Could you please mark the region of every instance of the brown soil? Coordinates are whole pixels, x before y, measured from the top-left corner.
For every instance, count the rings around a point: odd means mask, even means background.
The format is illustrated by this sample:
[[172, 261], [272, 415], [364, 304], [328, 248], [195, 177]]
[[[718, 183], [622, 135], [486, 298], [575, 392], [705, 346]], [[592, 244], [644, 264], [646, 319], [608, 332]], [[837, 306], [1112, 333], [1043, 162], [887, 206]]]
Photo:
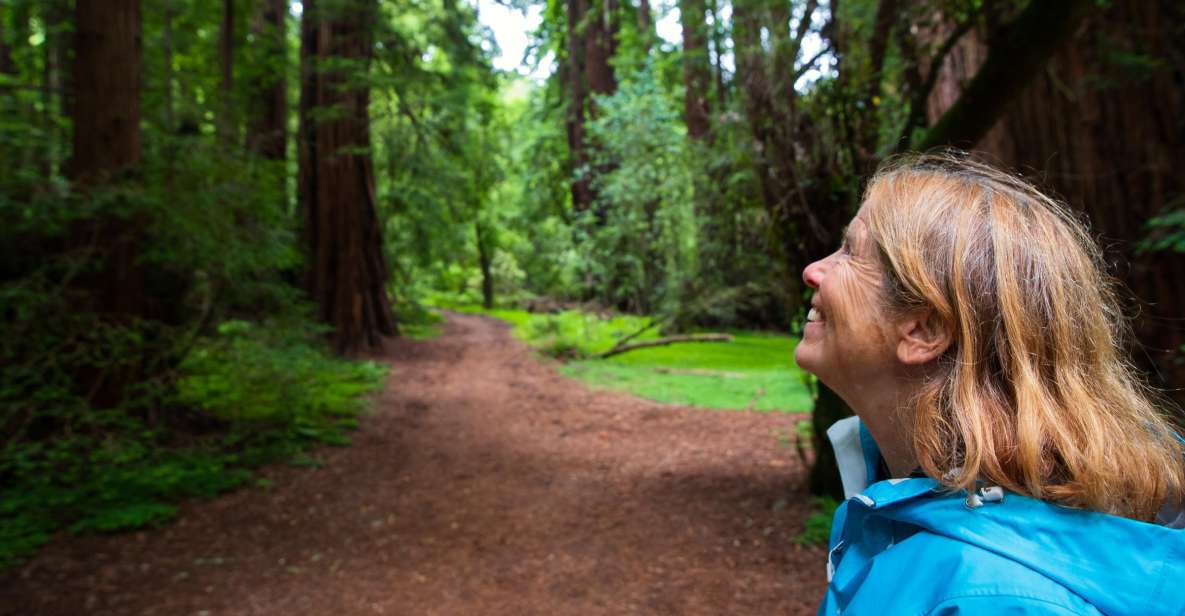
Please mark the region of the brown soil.
[[340, 616], [358, 614], [812, 614], [825, 586], [823, 548], [800, 548], [792, 543], [809, 511], [798, 456], [775, 436], [792, 432], [793, 416], [664, 406], [617, 393], [594, 391], [563, 377], [509, 335], [506, 325], [484, 317], [451, 315], [442, 336], [428, 341], [394, 341], [386, 357], [394, 365], [389, 383], [349, 447], [322, 451], [322, 469], [275, 467], [262, 472], [272, 487], [237, 491], [215, 500], [185, 504], [178, 521], [165, 529], [112, 536], [61, 537], [21, 570], [0, 579], [0, 614], [48, 614], [300, 614]]

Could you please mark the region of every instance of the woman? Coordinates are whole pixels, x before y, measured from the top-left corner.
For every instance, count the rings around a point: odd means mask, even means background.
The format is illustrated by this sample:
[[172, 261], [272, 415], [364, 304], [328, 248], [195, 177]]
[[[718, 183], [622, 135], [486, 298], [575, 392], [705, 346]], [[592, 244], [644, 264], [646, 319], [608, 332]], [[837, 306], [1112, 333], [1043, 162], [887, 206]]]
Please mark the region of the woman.
[[804, 279], [815, 291], [796, 361], [837, 392], [857, 413], [831, 430], [849, 498], [835, 516], [828, 564], [829, 587], [819, 614], [1016, 614], [1185, 614], [1185, 535], [1181, 505], [1185, 487], [1185, 447], [1122, 356], [1124, 322], [1098, 249], [1085, 230], [1062, 206], [1017, 178], [966, 160], [932, 156], [899, 161], [877, 173], [837, 252], [805, 268]]

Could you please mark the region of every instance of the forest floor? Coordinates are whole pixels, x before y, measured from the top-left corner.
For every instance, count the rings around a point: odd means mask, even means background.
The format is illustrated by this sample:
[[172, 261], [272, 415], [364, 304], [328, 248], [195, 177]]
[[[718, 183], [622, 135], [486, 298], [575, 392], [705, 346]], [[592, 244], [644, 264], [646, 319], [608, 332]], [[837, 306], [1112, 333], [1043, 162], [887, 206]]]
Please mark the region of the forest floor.
[[0, 615], [152, 614], [169, 615], [294, 614], [338, 616], [361, 614], [457, 615], [670, 614], [813, 614], [825, 586], [824, 549], [793, 544], [811, 510], [798, 457], [779, 435], [793, 432], [794, 415], [707, 410], [658, 404], [615, 392], [595, 391], [564, 377], [510, 335], [508, 325], [488, 317], [450, 314], [441, 336], [423, 341], [393, 340], [384, 356], [393, 366], [389, 382], [348, 447], [318, 451], [325, 464], [317, 469], [276, 466], [261, 471], [270, 487], [240, 490], [211, 501], [186, 503], [177, 522], [162, 529], [110, 536], [59, 537], [23, 568], [0, 577]]

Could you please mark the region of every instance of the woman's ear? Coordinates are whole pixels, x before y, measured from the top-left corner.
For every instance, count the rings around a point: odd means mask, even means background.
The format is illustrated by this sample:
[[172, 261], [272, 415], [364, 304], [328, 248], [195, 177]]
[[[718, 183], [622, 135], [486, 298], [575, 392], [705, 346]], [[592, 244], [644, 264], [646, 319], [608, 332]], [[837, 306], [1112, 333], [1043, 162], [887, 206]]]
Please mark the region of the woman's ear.
[[925, 310], [913, 313], [898, 324], [898, 333], [897, 358], [903, 363], [909, 365], [923, 365], [941, 356], [952, 343], [953, 335], [949, 327], [939, 319], [933, 310]]

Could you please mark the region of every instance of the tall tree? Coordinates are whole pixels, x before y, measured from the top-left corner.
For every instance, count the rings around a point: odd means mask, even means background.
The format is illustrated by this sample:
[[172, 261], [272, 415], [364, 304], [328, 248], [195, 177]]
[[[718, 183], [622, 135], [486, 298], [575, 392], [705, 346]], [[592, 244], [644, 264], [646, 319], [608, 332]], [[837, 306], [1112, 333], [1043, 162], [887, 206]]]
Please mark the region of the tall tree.
[[590, 180], [584, 172], [589, 159], [586, 149], [586, 131], [584, 125], [585, 113], [588, 100], [588, 82], [586, 72], [587, 45], [584, 20], [588, 9], [588, 0], [566, 0], [566, 39], [567, 45], [564, 72], [567, 78], [566, 88], [568, 101], [566, 126], [570, 164], [573, 177], [571, 183], [571, 195], [573, 207], [578, 213], [591, 207], [593, 196]]
[[74, 131], [71, 175], [76, 182], [85, 186], [101, 183], [117, 173], [138, 164], [141, 160], [140, 123], [140, 66], [142, 57], [139, 0], [77, 0], [75, 6], [75, 45], [73, 80], [77, 101], [72, 110]]
[[710, 131], [709, 98], [711, 91], [711, 64], [708, 51], [705, 16], [706, 9], [704, 0], [680, 0], [680, 14], [682, 23], [684, 100], [684, 116], [688, 131], [688, 135], [694, 139], [705, 139]]
[[287, 140], [287, 22], [288, 2], [284, 0], [258, 0], [252, 22], [252, 27], [257, 51], [256, 74], [251, 85], [251, 110], [248, 131], [248, 148], [269, 160], [284, 160], [286, 156]]
[[616, 52], [618, 0], [591, 0], [584, 18], [586, 51], [585, 60], [586, 78], [589, 90], [596, 95], [612, 94], [617, 88], [617, 80], [611, 61]]
[[[73, 80], [76, 96], [72, 111], [74, 132], [70, 174], [79, 190], [85, 193], [121, 179], [141, 162], [140, 118], [141, 20], [139, 0], [77, 0], [75, 6], [75, 45]], [[138, 260], [144, 224], [140, 219], [105, 215], [100, 220], [79, 224], [73, 231], [73, 242], [81, 247], [93, 247], [93, 253], [102, 261], [102, 269], [81, 283], [96, 313], [106, 320], [125, 323], [145, 315], [146, 303], [144, 270]], [[95, 404], [106, 406], [120, 401], [132, 376], [124, 371], [119, 374], [102, 374], [83, 368], [79, 374], [80, 386]]]
[[308, 254], [307, 291], [318, 305], [320, 319], [334, 328], [332, 338], [335, 348], [342, 353], [381, 345], [381, 336], [397, 333], [386, 289], [388, 275], [377, 212], [368, 118], [369, 86], [366, 77], [372, 53], [373, 29], [378, 13], [376, 0], [355, 0], [322, 4], [314, 0], [305, 0], [301, 31], [302, 81], [300, 108], [301, 126], [299, 200], [303, 215], [303, 235]]

